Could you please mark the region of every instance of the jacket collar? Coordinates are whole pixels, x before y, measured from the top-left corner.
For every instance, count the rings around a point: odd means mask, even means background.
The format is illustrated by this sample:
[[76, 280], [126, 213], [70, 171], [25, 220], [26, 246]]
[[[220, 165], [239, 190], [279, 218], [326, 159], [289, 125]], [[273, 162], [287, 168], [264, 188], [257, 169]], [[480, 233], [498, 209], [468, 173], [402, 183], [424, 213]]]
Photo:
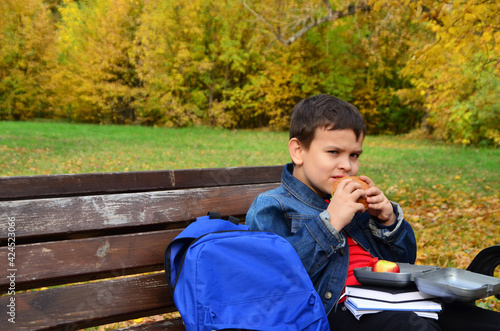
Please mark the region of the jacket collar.
[[289, 163], [284, 166], [282, 177], [282, 184], [285, 189], [293, 196], [297, 199], [308, 205], [321, 211], [326, 209], [328, 205], [326, 201], [305, 184], [293, 176], [293, 163]]

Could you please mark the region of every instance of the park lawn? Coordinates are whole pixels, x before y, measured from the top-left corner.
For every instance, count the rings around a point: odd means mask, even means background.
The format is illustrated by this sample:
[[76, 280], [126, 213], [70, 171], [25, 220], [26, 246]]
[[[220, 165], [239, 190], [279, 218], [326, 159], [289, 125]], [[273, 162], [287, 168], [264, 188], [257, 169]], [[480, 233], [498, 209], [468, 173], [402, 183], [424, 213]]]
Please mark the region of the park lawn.
[[237, 131], [203, 128], [170, 129], [134, 126], [111, 126], [56, 123], [10, 122], [0, 122], [0, 143], [1, 161], [0, 176], [101, 172], [154, 170], [163, 169], [219, 167], [264, 164], [276, 164], [285, 160], [285, 150], [275, 153], [279, 148], [279, 140], [285, 137], [282, 133]]
[[[367, 136], [364, 143], [360, 173], [369, 176], [385, 193], [390, 199], [399, 203], [405, 212], [405, 218], [412, 224], [417, 238], [418, 250], [417, 263], [445, 267], [466, 268], [472, 259], [482, 248], [500, 243], [500, 149], [456, 146], [407, 136]], [[42, 122], [0, 122], [0, 176], [12, 176], [127, 171], [142, 171], [168, 169], [272, 165], [288, 163], [290, 159], [287, 151], [288, 133], [262, 130], [228, 130], [209, 128], [163, 128], [132, 126], [113, 126]], [[479, 302], [482, 306], [500, 311], [500, 304], [492, 298]]]
[[[290, 161], [287, 149], [288, 133], [282, 132], [212, 129], [207, 127], [174, 129], [133, 126], [115, 126], [28, 122], [0, 122], [0, 176], [17, 176], [51, 174], [125, 171], [141, 171], [167, 169], [265, 165], [283, 164]], [[471, 193], [492, 196], [497, 195], [500, 184], [499, 168], [500, 150], [492, 148], [469, 148], [398, 136], [368, 136], [365, 140], [360, 173], [369, 175], [380, 187], [410, 190], [421, 188], [430, 192], [437, 184]]]

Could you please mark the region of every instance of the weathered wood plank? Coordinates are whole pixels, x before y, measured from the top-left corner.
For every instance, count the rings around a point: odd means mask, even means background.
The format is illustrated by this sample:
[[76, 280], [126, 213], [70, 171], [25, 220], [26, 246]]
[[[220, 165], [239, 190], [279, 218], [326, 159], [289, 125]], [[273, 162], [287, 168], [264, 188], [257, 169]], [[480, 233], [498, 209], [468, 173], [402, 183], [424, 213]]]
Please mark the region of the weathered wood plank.
[[279, 185], [275, 183], [266, 184], [218, 187], [137, 193], [117, 194], [32, 200], [6, 201], [0, 202], [0, 240], [2, 244], [6, 245], [8, 233], [8, 218], [15, 218], [15, 229], [16, 241], [31, 237], [52, 237], [60, 235], [67, 236], [76, 233], [97, 230], [101, 231], [153, 225], [168, 225], [175, 222], [183, 222], [183, 226], [188, 225], [185, 221], [190, 220], [214, 210], [218, 211], [223, 215], [244, 215], [257, 195]]
[[49, 197], [119, 193], [179, 189], [203, 187], [265, 183], [280, 181], [282, 166], [262, 166], [260, 167], [246, 167], [199, 169], [188, 169], [153, 171], [106, 173], [72, 174], [36, 176], [0, 177], [0, 200], [29, 199], [37, 199]]
[[[36, 292], [19, 293], [15, 295], [15, 324], [4, 322], [0, 324], [0, 330], [11, 330], [14, 325], [16, 330], [38, 330], [42, 329], [59, 330], [72, 330], [136, 318], [160, 314], [175, 311], [175, 307], [163, 273], [144, 275], [115, 279], [72, 286], [53, 288]], [[1, 296], [0, 301], [0, 306], [5, 307], [9, 304], [11, 296]]]
[[[169, 244], [182, 230], [166, 230], [154, 232], [92, 238], [22, 245], [16, 247], [15, 255], [15, 287], [17, 291], [22, 290], [103, 278], [108, 277], [115, 277], [155, 270], [164, 270], [164, 252]], [[6, 268], [1, 268], [0, 273], [0, 289], [6, 293], [11, 280], [7, 278], [11, 272]], [[9, 247], [0, 247], [0, 261], [8, 261]]]

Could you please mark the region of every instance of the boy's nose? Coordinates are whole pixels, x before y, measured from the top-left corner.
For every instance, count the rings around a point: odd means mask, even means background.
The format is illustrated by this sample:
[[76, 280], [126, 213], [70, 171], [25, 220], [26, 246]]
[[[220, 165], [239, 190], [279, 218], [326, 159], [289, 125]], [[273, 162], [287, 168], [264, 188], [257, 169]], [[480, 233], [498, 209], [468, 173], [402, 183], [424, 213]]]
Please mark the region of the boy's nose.
[[347, 171], [351, 170], [351, 164], [349, 158], [340, 158], [338, 161], [338, 168]]

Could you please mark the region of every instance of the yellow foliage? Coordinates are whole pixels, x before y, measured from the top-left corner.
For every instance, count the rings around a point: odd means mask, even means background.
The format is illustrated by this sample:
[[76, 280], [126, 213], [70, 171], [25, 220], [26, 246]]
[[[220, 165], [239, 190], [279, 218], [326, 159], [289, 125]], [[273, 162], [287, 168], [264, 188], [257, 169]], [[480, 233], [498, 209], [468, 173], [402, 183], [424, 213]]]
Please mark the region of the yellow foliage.
[[54, 24], [51, 18], [49, 9], [42, 0], [2, 0], [0, 4], [0, 119], [28, 119], [36, 116], [41, 117], [50, 116], [50, 110], [46, 107], [49, 100], [44, 88], [47, 78], [44, 72], [52, 65], [51, 61], [54, 42]]
[[[500, 10], [496, 2], [475, 0], [460, 2], [382, 0], [356, 1], [348, 8], [345, 1], [275, 1], [269, 0], [246, 2], [247, 8], [238, 0], [219, 2], [200, 0], [62, 0], [56, 30], [48, 7], [40, 0], [4, 0], [0, 5], [0, 118], [29, 118], [35, 116], [57, 116], [76, 121], [103, 123], [137, 123], [151, 125], [181, 126], [205, 124], [227, 127], [248, 127], [269, 126], [285, 129], [293, 105], [304, 96], [319, 93], [329, 93], [353, 102], [367, 118], [371, 133], [402, 133], [415, 126], [426, 112], [426, 124], [436, 137], [463, 143], [498, 142], [500, 67], [500, 45], [499, 41]], [[313, 27], [286, 46], [281, 42], [306, 28]], [[327, 10], [327, 3], [332, 11], [344, 14], [339, 20]], [[55, 10], [54, 0], [48, 3]]]
[[[434, 128], [434, 136], [464, 144], [478, 143], [485, 139], [498, 145], [491, 133], [500, 123], [500, 106], [498, 98], [500, 91], [500, 67], [497, 63], [500, 56], [498, 44], [500, 34], [499, 30], [493, 27], [500, 25], [500, 6], [494, 1], [479, 1], [455, 2], [448, 4], [424, 0], [413, 2], [428, 9], [433, 8], [435, 14], [430, 16], [426, 13], [416, 17], [417, 23], [428, 29], [429, 33], [415, 36], [420, 40], [411, 49], [414, 55], [402, 72], [412, 78], [418, 92], [425, 96], [425, 104], [429, 115], [427, 123]], [[399, 6], [397, 1], [392, 1], [387, 5], [393, 11]]]
[[129, 58], [129, 54], [133, 43], [133, 36], [131, 32], [137, 27], [140, 10], [140, 2], [130, 0], [89, 0], [78, 3], [71, 1], [65, 0], [61, 10], [61, 20], [59, 24], [58, 37], [59, 64], [52, 72], [51, 88], [57, 92], [57, 99], [53, 101], [57, 106], [60, 116], [68, 116], [73, 120], [103, 123], [129, 123], [135, 121], [135, 114], [130, 105], [137, 95], [135, 69]]

